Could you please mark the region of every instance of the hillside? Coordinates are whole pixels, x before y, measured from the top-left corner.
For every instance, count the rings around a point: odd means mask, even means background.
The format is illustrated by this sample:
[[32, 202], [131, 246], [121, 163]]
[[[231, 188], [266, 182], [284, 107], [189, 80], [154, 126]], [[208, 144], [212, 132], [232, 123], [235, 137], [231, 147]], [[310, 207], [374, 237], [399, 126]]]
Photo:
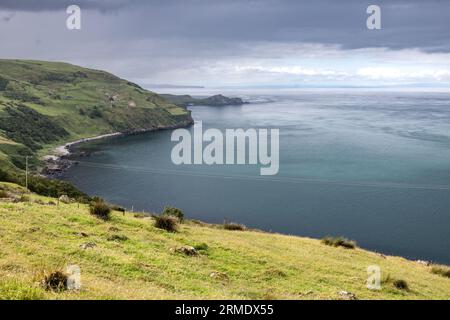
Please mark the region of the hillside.
[[[344, 299], [349, 297], [338, 292], [346, 291], [355, 295], [357, 299], [450, 299], [450, 279], [430, 272], [433, 268], [398, 257], [384, 256], [357, 248], [351, 249], [327, 246], [318, 240], [252, 231], [228, 231], [219, 226], [186, 220], [175, 234], [155, 228], [153, 219], [130, 213], [113, 212], [111, 221], [103, 221], [91, 215], [86, 205], [76, 203], [55, 205], [57, 200], [31, 194], [12, 184], [0, 183], [0, 195], [11, 199], [0, 199], [0, 289], [0, 298], [7, 299], [258, 299]], [[42, 275], [61, 269], [70, 264], [78, 265], [81, 269], [81, 291], [45, 291], [41, 286]], [[368, 265], [380, 265], [382, 272], [382, 291], [366, 289], [367, 270]], [[189, 256], [173, 250], [185, 246], [198, 247], [198, 256]], [[395, 280], [405, 280], [410, 290], [399, 289], [394, 286]]]
[[15, 165], [24, 166], [18, 159], [14, 159], [13, 154], [23, 155], [29, 153], [33, 154], [49, 146], [77, 139], [115, 132], [130, 132], [188, 125], [192, 120], [188, 111], [168, 102], [155, 93], [143, 89], [137, 85], [105, 72], [83, 68], [65, 63], [15, 60], [0, 60], [0, 152], [9, 156]]

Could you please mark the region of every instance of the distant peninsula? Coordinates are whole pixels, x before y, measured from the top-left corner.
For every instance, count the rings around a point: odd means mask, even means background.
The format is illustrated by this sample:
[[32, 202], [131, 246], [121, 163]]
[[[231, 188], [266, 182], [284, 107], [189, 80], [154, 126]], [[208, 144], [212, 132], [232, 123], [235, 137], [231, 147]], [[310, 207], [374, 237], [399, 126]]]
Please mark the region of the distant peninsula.
[[189, 95], [180, 95], [164, 94], [160, 94], [160, 96], [170, 103], [174, 104], [181, 107], [185, 108], [189, 106], [203, 105], [208, 106], [221, 106], [240, 105], [247, 104], [249, 103], [244, 101], [240, 98], [231, 98], [220, 94], [205, 98], [195, 98]]

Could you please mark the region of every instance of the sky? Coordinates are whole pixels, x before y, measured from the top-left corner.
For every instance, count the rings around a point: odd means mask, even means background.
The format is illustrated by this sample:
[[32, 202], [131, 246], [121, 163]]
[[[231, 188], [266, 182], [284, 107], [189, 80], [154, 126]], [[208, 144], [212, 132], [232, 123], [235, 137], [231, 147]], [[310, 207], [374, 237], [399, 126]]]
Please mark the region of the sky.
[[[263, 86], [282, 87], [399, 86], [450, 86], [450, 1], [440, 0], [309, 0], [127, 0], [0, 0], [0, 58], [12, 58], [63, 61], [98, 69], [103, 69], [147, 87], [164, 84], [215, 87]], [[369, 30], [365, 24], [369, 14], [365, 11], [369, 5], [378, 5], [381, 10], [381, 30]], [[68, 30], [66, 7], [74, 4], [81, 8], [81, 30]]]

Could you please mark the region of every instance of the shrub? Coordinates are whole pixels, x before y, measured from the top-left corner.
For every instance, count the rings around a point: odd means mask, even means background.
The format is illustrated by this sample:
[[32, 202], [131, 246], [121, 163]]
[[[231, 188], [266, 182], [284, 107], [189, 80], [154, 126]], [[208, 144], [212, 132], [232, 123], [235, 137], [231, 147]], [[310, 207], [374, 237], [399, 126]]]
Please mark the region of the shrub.
[[208, 250], [209, 246], [205, 243], [200, 243], [202, 244], [197, 244], [193, 246], [194, 249], [198, 251], [204, 251]]
[[0, 77], [0, 91], [4, 91], [6, 88], [9, 82], [8, 80], [2, 77]]
[[0, 198], [8, 198], [9, 196], [9, 195], [6, 191], [2, 190], [0, 190]]
[[395, 280], [394, 279], [393, 284], [397, 289], [404, 290], [408, 291], [409, 289], [407, 282], [405, 280], [397, 279], [399, 280]]
[[102, 113], [98, 108], [97, 106], [94, 106], [92, 109], [88, 110], [87, 115], [88, 113], [89, 118], [94, 119], [98, 118], [102, 118], [103, 114]]
[[184, 218], [184, 214], [183, 214], [182, 210], [179, 209], [174, 207], [165, 207], [162, 213], [162, 215], [171, 216], [175, 217], [181, 222], [182, 222]]
[[223, 224], [223, 228], [226, 230], [237, 231], [242, 231], [246, 230], [246, 229], [245, 225], [240, 224], [231, 222], [226, 222]]
[[171, 232], [176, 232], [178, 229], [178, 219], [172, 216], [162, 215], [158, 215], [160, 216], [154, 216], [155, 222], [155, 227], [161, 229]]
[[110, 208], [114, 211], [120, 212], [123, 213], [127, 212], [126, 211], [126, 209], [122, 207], [115, 205]]
[[322, 239], [322, 243], [323, 243], [330, 246], [338, 247], [342, 247], [348, 249], [353, 249], [356, 247], [356, 243], [354, 241], [347, 239], [343, 237], [332, 237], [328, 236]]
[[432, 267], [431, 272], [435, 274], [440, 275], [444, 277], [450, 278], [450, 267], [442, 265], [435, 265], [433, 266]]
[[42, 286], [47, 290], [60, 291], [67, 290], [68, 275], [65, 273], [61, 271], [55, 271], [51, 273], [46, 275], [45, 275], [43, 280], [42, 281]]
[[108, 204], [101, 200], [96, 200], [98, 201], [91, 202], [89, 209], [90, 209], [90, 213], [101, 219], [105, 220], [109, 220], [110, 218], [111, 209]]

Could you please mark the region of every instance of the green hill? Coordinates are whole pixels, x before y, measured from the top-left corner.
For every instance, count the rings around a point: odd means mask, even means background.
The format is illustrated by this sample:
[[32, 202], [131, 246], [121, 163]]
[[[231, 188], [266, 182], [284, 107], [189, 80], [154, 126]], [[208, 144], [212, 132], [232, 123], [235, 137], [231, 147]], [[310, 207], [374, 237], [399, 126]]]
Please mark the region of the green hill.
[[[351, 249], [328, 246], [318, 240], [254, 231], [227, 231], [221, 226], [186, 220], [175, 234], [154, 227], [154, 218], [145, 218], [139, 214], [113, 212], [110, 221], [103, 221], [91, 215], [86, 205], [76, 203], [56, 205], [57, 200], [31, 194], [16, 185], [0, 183], [0, 205], [0, 299], [227, 299], [450, 299], [450, 279], [432, 272], [435, 268], [394, 256], [385, 256], [357, 248]], [[44, 289], [40, 283], [44, 276], [58, 270], [63, 270], [69, 265], [77, 265], [81, 270], [81, 290], [56, 292]], [[367, 269], [371, 265], [378, 265], [381, 269], [381, 290], [370, 290], [366, 287]], [[188, 255], [179, 250], [187, 245], [197, 250], [195, 255]], [[407, 284], [408, 290], [398, 284]]]
[[[146, 90], [133, 83], [126, 81], [106, 72], [84, 68], [65, 63], [16, 60], [0, 60], [0, 180], [6, 175], [21, 175], [20, 169], [25, 168], [25, 156], [35, 156], [30, 159], [31, 166], [35, 168], [39, 167], [39, 157], [48, 152], [50, 148], [62, 143], [88, 137], [117, 132], [137, 132], [190, 125], [192, 121], [189, 111], [168, 102], [157, 94]], [[15, 182], [23, 178], [9, 178]]]

